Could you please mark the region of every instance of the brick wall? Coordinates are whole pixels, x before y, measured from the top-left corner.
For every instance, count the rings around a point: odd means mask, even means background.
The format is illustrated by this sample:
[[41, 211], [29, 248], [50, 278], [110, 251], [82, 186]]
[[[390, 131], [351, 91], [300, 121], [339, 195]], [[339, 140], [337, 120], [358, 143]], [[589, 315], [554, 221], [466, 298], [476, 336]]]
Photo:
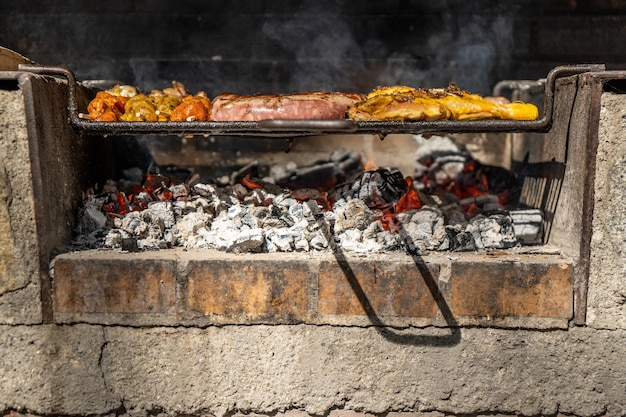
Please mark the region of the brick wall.
[[379, 84], [400, 83], [438, 87], [452, 81], [471, 91], [486, 93], [499, 79], [543, 78], [552, 67], [563, 63], [602, 62], [614, 67], [623, 66], [626, 60], [619, 49], [626, 36], [626, 6], [621, 2], [602, 0], [582, 2], [573, 0], [550, 2], [523, 0], [512, 3], [489, 0], [432, 2], [401, 0], [385, 1], [335, 2], [302, 0], [297, 2], [240, 0], [230, 1], [131, 1], [113, 0], [106, 3], [91, 1], [72, 1], [52, 3], [39, 0], [7, 0], [0, 3], [0, 45], [13, 49], [42, 64], [67, 65], [77, 73], [79, 79], [114, 79], [138, 85], [146, 89], [163, 87], [173, 79], [178, 79], [194, 90], [202, 89], [213, 95], [227, 90], [244, 93], [316, 89], [368, 90]]
[[54, 322], [71, 323], [199, 326], [233, 324], [302, 324], [354, 326], [385, 325], [402, 327], [434, 325], [444, 327], [466, 325], [541, 328], [566, 328], [572, 317], [572, 283], [574, 264], [572, 260], [561, 256], [510, 254], [455, 254], [454, 261], [445, 255], [411, 256], [399, 254], [371, 255], [365, 258], [341, 253], [306, 256], [299, 254], [257, 254], [247, 257], [215, 251], [193, 251], [171, 250], [151, 253], [120, 253], [108, 251], [79, 252], [59, 255], [55, 259], [53, 269]]

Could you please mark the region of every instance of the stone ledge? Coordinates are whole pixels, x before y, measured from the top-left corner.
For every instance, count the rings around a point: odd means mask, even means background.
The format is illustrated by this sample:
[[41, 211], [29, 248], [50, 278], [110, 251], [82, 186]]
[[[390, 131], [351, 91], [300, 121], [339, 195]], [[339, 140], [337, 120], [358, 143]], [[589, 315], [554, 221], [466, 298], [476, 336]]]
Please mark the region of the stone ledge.
[[472, 325], [502, 327], [565, 328], [572, 317], [574, 261], [559, 255], [537, 255], [502, 252], [487, 254], [464, 253], [432, 254], [417, 258], [402, 254], [370, 254], [365, 256], [325, 253], [253, 254], [239, 255], [207, 250], [188, 251], [176, 249], [141, 253], [125, 253], [113, 251], [84, 251], [58, 255], [53, 263], [53, 298], [54, 320], [58, 323], [84, 322], [97, 324], [154, 325], [288, 324], [297, 323], [357, 326], [382, 325], [409, 327]]

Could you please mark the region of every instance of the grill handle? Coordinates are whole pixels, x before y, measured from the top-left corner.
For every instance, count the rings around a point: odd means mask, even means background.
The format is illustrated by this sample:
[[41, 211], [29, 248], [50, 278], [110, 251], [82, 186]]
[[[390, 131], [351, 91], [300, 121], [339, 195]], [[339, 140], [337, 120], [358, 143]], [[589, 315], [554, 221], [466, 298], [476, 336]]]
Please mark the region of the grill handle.
[[348, 133], [357, 131], [357, 126], [355, 122], [351, 120], [316, 120], [296, 119], [292, 120], [278, 119], [273, 120], [262, 120], [257, 122], [258, 129], [262, 131], [273, 131], [277, 130], [290, 131], [331, 131], [346, 132]]

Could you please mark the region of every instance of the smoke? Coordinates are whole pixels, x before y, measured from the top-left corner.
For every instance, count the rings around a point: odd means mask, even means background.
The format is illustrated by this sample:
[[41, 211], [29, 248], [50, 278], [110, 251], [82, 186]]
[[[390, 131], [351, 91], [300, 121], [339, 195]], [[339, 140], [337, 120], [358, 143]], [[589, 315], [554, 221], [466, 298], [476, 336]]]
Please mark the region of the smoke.
[[362, 71], [364, 67], [363, 55], [350, 26], [340, 13], [342, 2], [318, 2], [310, 0], [305, 0], [291, 19], [285, 20], [269, 17], [262, 26], [262, 33], [294, 57], [294, 67], [286, 88], [295, 91], [299, 91], [311, 89], [328, 90], [335, 90], [343, 88], [351, 88], [345, 84], [354, 72]]
[[145, 88], [164, 88], [173, 78], [182, 82], [192, 90], [204, 90], [213, 95], [226, 91], [248, 94], [260, 92], [283, 93], [312, 90], [367, 92], [380, 85], [408, 85], [416, 87], [444, 87], [453, 82], [463, 89], [484, 95], [489, 94], [497, 81], [507, 77], [515, 42], [513, 32], [517, 8], [506, 5], [477, 6], [472, 3], [436, 6], [405, 2], [393, 7], [378, 6], [369, 15], [347, 0], [302, 0], [285, 11], [266, 5], [256, 13], [244, 14], [234, 8], [228, 10], [219, 28], [209, 30], [206, 18], [185, 31], [205, 30], [213, 36], [210, 45], [199, 47], [193, 37], [188, 37], [189, 47], [176, 49], [166, 58], [156, 61], [151, 57], [129, 59], [128, 69], [134, 76], [134, 83]]
[[[460, 87], [477, 93], [486, 94], [490, 93], [494, 83], [509, 64], [513, 47], [512, 21], [507, 17], [502, 15], [488, 18], [478, 15], [471, 15], [467, 21], [460, 21], [456, 39], [437, 48], [438, 52], [435, 57], [430, 75], [436, 77], [435, 71], [440, 70], [447, 75], [449, 81], [457, 83]], [[437, 43], [436, 38], [432, 41]]]
[[[448, 10], [442, 13], [440, 27], [424, 25], [423, 16], [413, 10], [415, 21], [401, 20], [399, 24], [410, 25], [412, 30], [400, 27], [393, 35], [400, 36], [406, 32], [406, 39], [389, 39], [389, 33], [379, 29], [364, 33], [362, 24], [351, 19], [350, 15], [342, 12], [344, 2], [322, 2], [304, 0], [297, 12], [288, 19], [268, 16], [262, 26], [261, 33], [294, 58], [285, 89], [294, 90], [320, 89], [324, 90], [349, 89], [355, 90], [370, 89], [378, 85], [390, 85], [401, 84], [419, 87], [440, 87], [452, 82], [469, 91], [489, 95], [493, 86], [506, 72], [510, 63], [514, 43], [513, 34], [514, 8], [484, 11], [472, 10], [470, 5], [464, 10]], [[358, 35], [353, 32], [360, 28]], [[375, 21], [371, 26], [378, 27]], [[413, 28], [419, 29], [412, 33]]]
[[427, 59], [417, 59], [415, 54], [403, 52], [392, 52], [388, 57], [384, 67], [377, 77], [378, 84], [385, 85], [403, 84], [418, 87], [443, 87], [453, 82], [463, 89], [485, 95], [490, 93], [495, 83], [505, 75], [509, 66], [514, 43], [512, 17], [504, 15], [493, 16], [488, 18], [477, 14], [471, 14], [466, 16], [448, 16], [443, 27], [429, 35], [424, 42]]

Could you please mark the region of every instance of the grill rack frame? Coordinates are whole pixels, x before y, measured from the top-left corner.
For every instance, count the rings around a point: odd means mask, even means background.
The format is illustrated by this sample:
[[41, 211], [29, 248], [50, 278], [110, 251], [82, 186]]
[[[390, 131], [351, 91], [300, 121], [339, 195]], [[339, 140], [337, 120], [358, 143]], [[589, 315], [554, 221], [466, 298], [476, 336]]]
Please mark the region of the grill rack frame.
[[77, 82], [74, 73], [66, 67], [19, 64], [18, 70], [44, 75], [59, 76], [65, 78], [68, 84], [68, 104], [69, 122], [75, 130], [82, 134], [107, 136], [136, 135], [225, 136], [276, 138], [287, 138], [339, 134], [373, 134], [383, 138], [389, 134], [426, 134], [449, 133], [528, 132], [546, 133], [552, 128], [556, 83], [557, 78], [605, 70], [605, 64], [584, 64], [557, 66], [550, 71], [545, 79], [543, 113], [542, 117], [532, 121], [487, 119], [479, 120], [396, 121], [314, 120], [273, 120], [220, 122], [216, 121], [164, 122], [102, 122], [83, 119], [79, 117], [77, 98]]

